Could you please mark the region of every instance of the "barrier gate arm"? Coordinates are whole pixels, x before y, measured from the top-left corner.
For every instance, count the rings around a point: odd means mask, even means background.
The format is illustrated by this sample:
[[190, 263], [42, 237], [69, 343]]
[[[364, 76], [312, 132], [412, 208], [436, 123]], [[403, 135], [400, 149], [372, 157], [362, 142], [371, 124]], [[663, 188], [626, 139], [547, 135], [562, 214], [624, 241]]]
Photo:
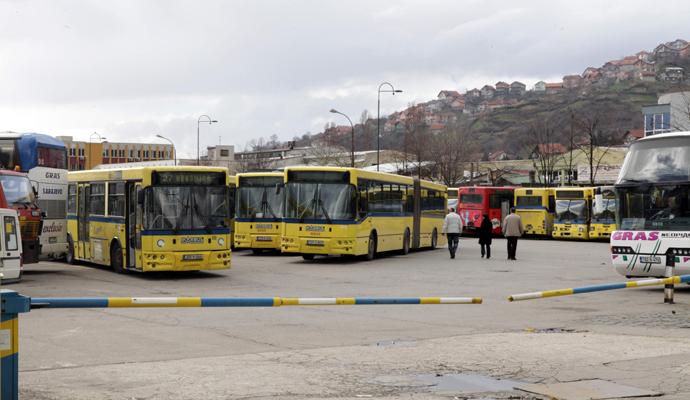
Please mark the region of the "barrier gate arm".
[[127, 308], [192, 307], [269, 307], [292, 306], [321, 306], [344, 305], [402, 305], [459, 304], [482, 304], [482, 298], [476, 297], [347, 297], [313, 298], [277, 297], [252, 298], [198, 297], [104, 297], [102, 298], [31, 298], [31, 308]]
[[542, 298], [562, 296], [586, 293], [611, 290], [660, 285], [665, 285], [685, 283], [690, 282], [690, 275], [682, 275], [666, 278], [656, 278], [633, 281], [586, 286], [574, 288], [568, 288], [510, 295], [508, 299], [509, 302]]

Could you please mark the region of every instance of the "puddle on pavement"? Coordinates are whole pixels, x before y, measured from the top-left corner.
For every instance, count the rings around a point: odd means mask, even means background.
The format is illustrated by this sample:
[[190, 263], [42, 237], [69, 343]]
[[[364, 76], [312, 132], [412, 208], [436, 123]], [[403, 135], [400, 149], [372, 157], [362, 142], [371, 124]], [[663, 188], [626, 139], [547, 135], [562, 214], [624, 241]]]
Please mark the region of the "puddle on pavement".
[[434, 391], [460, 393], [479, 393], [502, 392], [508, 392], [513, 391], [515, 386], [524, 383], [522, 382], [502, 379], [498, 379], [483, 375], [462, 373], [463, 374], [422, 374], [415, 377], [417, 380], [426, 384]]

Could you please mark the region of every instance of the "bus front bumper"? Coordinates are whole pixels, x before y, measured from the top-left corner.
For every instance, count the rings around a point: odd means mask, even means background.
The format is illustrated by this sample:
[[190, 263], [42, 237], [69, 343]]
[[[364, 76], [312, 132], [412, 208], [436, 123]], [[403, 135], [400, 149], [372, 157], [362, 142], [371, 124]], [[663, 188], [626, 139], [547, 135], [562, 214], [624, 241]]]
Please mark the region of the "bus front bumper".
[[261, 233], [251, 234], [240, 234], [236, 233], [234, 236], [234, 247], [240, 249], [274, 249], [279, 250], [281, 247], [280, 235], [274, 234], [265, 234]]
[[282, 237], [281, 251], [285, 253], [332, 255], [352, 255], [356, 254], [357, 241], [350, 238], [296, 237]]
[[231, 252], [227, 250], [219, 251], [196, 251], [174, 252], [144, 252], [142, 257], [143, 263], [143, 272], [160, 271], [186, 271], [227, 269], [231, 267]]
[[578, 224], [554, 224], [554, 229], [551, 235], [555, 238], [568, 239], [582, 239], [586, 240], [589, 239], [589, 233], [586, 225]]

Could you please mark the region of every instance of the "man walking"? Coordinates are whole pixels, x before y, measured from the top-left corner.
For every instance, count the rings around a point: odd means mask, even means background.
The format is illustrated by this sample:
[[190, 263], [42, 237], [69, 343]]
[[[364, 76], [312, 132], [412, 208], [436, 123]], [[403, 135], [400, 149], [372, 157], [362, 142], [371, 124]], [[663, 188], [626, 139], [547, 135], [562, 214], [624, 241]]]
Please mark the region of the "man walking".
[[504, 220], [502, 226], [503, 233], [507, 240], [508, 260], [516, 260], [516, 251], [518, 239], [524, 232], [523, 223], [522, 225], [521, 217], [515, 213], [515, 208], [511, 208], [510, 213]]
[[450, 253], [450, 258], [454, 260], [459, 241], [459, 237], [462, 230], [462, 222], [461, 217], [457, 214], [453, 208], [451, 208], [449, 213], [445, 217], [442, 229], [442, 233], [447, 235], [448, 244], [448, 248]]

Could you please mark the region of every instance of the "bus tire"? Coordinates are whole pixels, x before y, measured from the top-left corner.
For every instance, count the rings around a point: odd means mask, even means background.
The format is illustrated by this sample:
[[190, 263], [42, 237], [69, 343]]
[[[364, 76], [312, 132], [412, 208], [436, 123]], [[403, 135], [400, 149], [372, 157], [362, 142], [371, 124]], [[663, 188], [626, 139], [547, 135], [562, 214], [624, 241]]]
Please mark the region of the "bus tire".
[[314, 254], [303, 254], [302, 257], [305, 261], [309, 261], [314, 260], [315, 256]]
[[403, 235], [403, 240], [401, 253], [404, 255], [408, 254], [410, 250], [410, 233], [409, 229], [406, 228], [406, 229]]
[[67, 238], [68, 246], [68, 250], [66, 254], [65, 255], [65, 262], [71, 265], [73, 265], [77, 264], [77, 261], [75, 256], [74, 243], [70, 235], [68, 235]]
[[127, 272], [123, 265], [123, 261], [122, 250], [119, 242], [115, 241], [111, 244], [110, 256], [110, 260], [112, 269], [117, 273], [123, 274]]
[[255, 255], [261, 255], [263, 253], [263, 249], [252, 249], [252, 253]]
[[430, 247], [429, 248], [433, 250], [434, 249], [437, 247], [438, 238], [438, 234], [436, 229], [434, 227], [434, 230], [432, 232]]
[[368, 245], [368, 250], [366, 256], [365, 254], [365, 258], [368, 262], [369, 261], [373, 260], [376, 256], [377, 246], [377, 237], [376, 232], [372, 231], [369, 236]]

